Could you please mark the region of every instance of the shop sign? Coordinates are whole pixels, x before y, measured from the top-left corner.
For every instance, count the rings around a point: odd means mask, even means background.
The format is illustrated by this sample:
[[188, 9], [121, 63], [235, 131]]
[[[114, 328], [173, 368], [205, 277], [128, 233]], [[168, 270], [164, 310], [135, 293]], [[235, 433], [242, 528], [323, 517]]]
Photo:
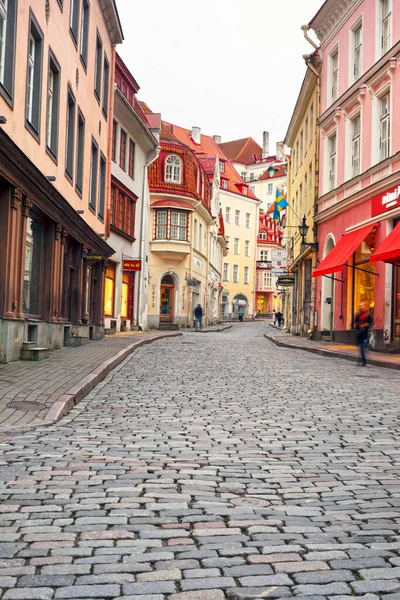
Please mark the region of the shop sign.
[[371, 210], [372, 216], [376, 216], [380, 214], [384, 213], [400, 206], [400, 185], [390, 189], [383, 193], [376, 196], [372, 198], [371, 206]]
[[280, 268], [284, 269], [286, 268], [287, 258], [287, 251], [285, 250], [272, 250], [271, 253], [271, 257], [272, 267], [275, 268]]
[[104, 258], [102, 256], [98, 255], [87, 255], [86, 258], [87, 261], [94, 262], [100, 261]]
[[277, 278], [277, 285], [282, 286], [293, 286], [295, 283], [295, 277], [290, 275], [282, 275]]
[[123, 263], [123, 270], [126, 271], [141, 271], [141, 260], [135, 260], [129, 259], [131, 260], [124, 260]]
[[218, 281], [218, 277], [213, 271], [209, 270], [209, 275], [210, 279], [214, 282], [217, 282]]

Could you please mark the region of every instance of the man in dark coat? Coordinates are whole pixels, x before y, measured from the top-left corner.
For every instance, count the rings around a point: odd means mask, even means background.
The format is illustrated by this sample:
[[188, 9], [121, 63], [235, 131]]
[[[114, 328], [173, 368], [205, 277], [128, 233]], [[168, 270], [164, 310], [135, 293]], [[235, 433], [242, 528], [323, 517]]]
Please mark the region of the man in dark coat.
[[202, 329], [202, 322], [203, 310], [200, 304], [198, 304], [195, 309], [194, 313], [195, 319], [195, 326], [196, 330], [201, 329]]

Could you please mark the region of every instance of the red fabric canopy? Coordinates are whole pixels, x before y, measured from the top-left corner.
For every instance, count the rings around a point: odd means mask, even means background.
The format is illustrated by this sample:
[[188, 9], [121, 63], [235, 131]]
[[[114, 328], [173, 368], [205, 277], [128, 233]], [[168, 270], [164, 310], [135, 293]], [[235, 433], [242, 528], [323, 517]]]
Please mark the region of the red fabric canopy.
[[398, 223], [387, 237], [375, 252], [370, 259], [370, 262], [383, 261], [396, 264], [400, 264], [400, 223]]
[[334, 273], [340, 271], [349, 258], [368, 235], [375, 225], [374, 223], [360, 229], [344, 235], [324, 259], [313, 273], [313, 277]]

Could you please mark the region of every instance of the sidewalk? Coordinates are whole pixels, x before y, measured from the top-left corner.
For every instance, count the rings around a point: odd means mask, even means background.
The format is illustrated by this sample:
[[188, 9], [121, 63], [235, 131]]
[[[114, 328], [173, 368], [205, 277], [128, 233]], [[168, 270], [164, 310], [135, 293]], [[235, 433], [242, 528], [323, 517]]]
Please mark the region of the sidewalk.
[[[355, 362], [359, 362], [359, 350], [357, 346], [322, 341], [318, 342], [301, 337], [293, 336], [292, 334], [281, 331], [275, 326], [268, 324], [268, 332], [264, 334], [264, 337], [276, 345], [282, 347], [298, 349], [325, 356], [340, 358]], [[385, 368], [396, 369], [400, 370], [400, 355], [382, 354], [370, 351], [368, 351], [367, 358], [368, 364]]]
[[77, 348], [65, 347], [51, 353], [48, 359], [38, 362], [18, 361], [0, 366], [0, 432], [8, 431], [12, 428], [22, 428], [47, 425], [57, 421], [70, 411], [72, 407], [84, 397], [114, 368], [135, 350], [141, 346], [163, 338], [178, 336], [182, 333], [153, 331], [151, 332], [129, 332], [116, 334]]

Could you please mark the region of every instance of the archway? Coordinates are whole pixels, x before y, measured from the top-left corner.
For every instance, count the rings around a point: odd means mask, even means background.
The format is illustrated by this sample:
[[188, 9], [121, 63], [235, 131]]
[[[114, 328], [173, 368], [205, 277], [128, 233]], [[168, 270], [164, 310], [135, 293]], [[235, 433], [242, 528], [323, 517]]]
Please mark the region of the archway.
[[165, 274], [161, 280], [160, 289], [160, 323], [173, 323], [175, 315], [175, 277], [171, 274]]
[[233, 299], [232, 304], [232, 311], [235, 316], [239, 317], [239, 315], [243, 315], [241, 316], [246, 317], [248, 316], [248, 301], [247, 297], [243, 294], [236, 294]]
[[[334, 277], [334, 275], [322, 278], [321, 299], [321, 331], [329, 332], [332, 336], [333, 328], [334, 302], [334, 280], [329, 277]], [[334, 247], [336, 245], [332, 235], [328, 235], [326, 239], [323, 255], [324, 259]]]

